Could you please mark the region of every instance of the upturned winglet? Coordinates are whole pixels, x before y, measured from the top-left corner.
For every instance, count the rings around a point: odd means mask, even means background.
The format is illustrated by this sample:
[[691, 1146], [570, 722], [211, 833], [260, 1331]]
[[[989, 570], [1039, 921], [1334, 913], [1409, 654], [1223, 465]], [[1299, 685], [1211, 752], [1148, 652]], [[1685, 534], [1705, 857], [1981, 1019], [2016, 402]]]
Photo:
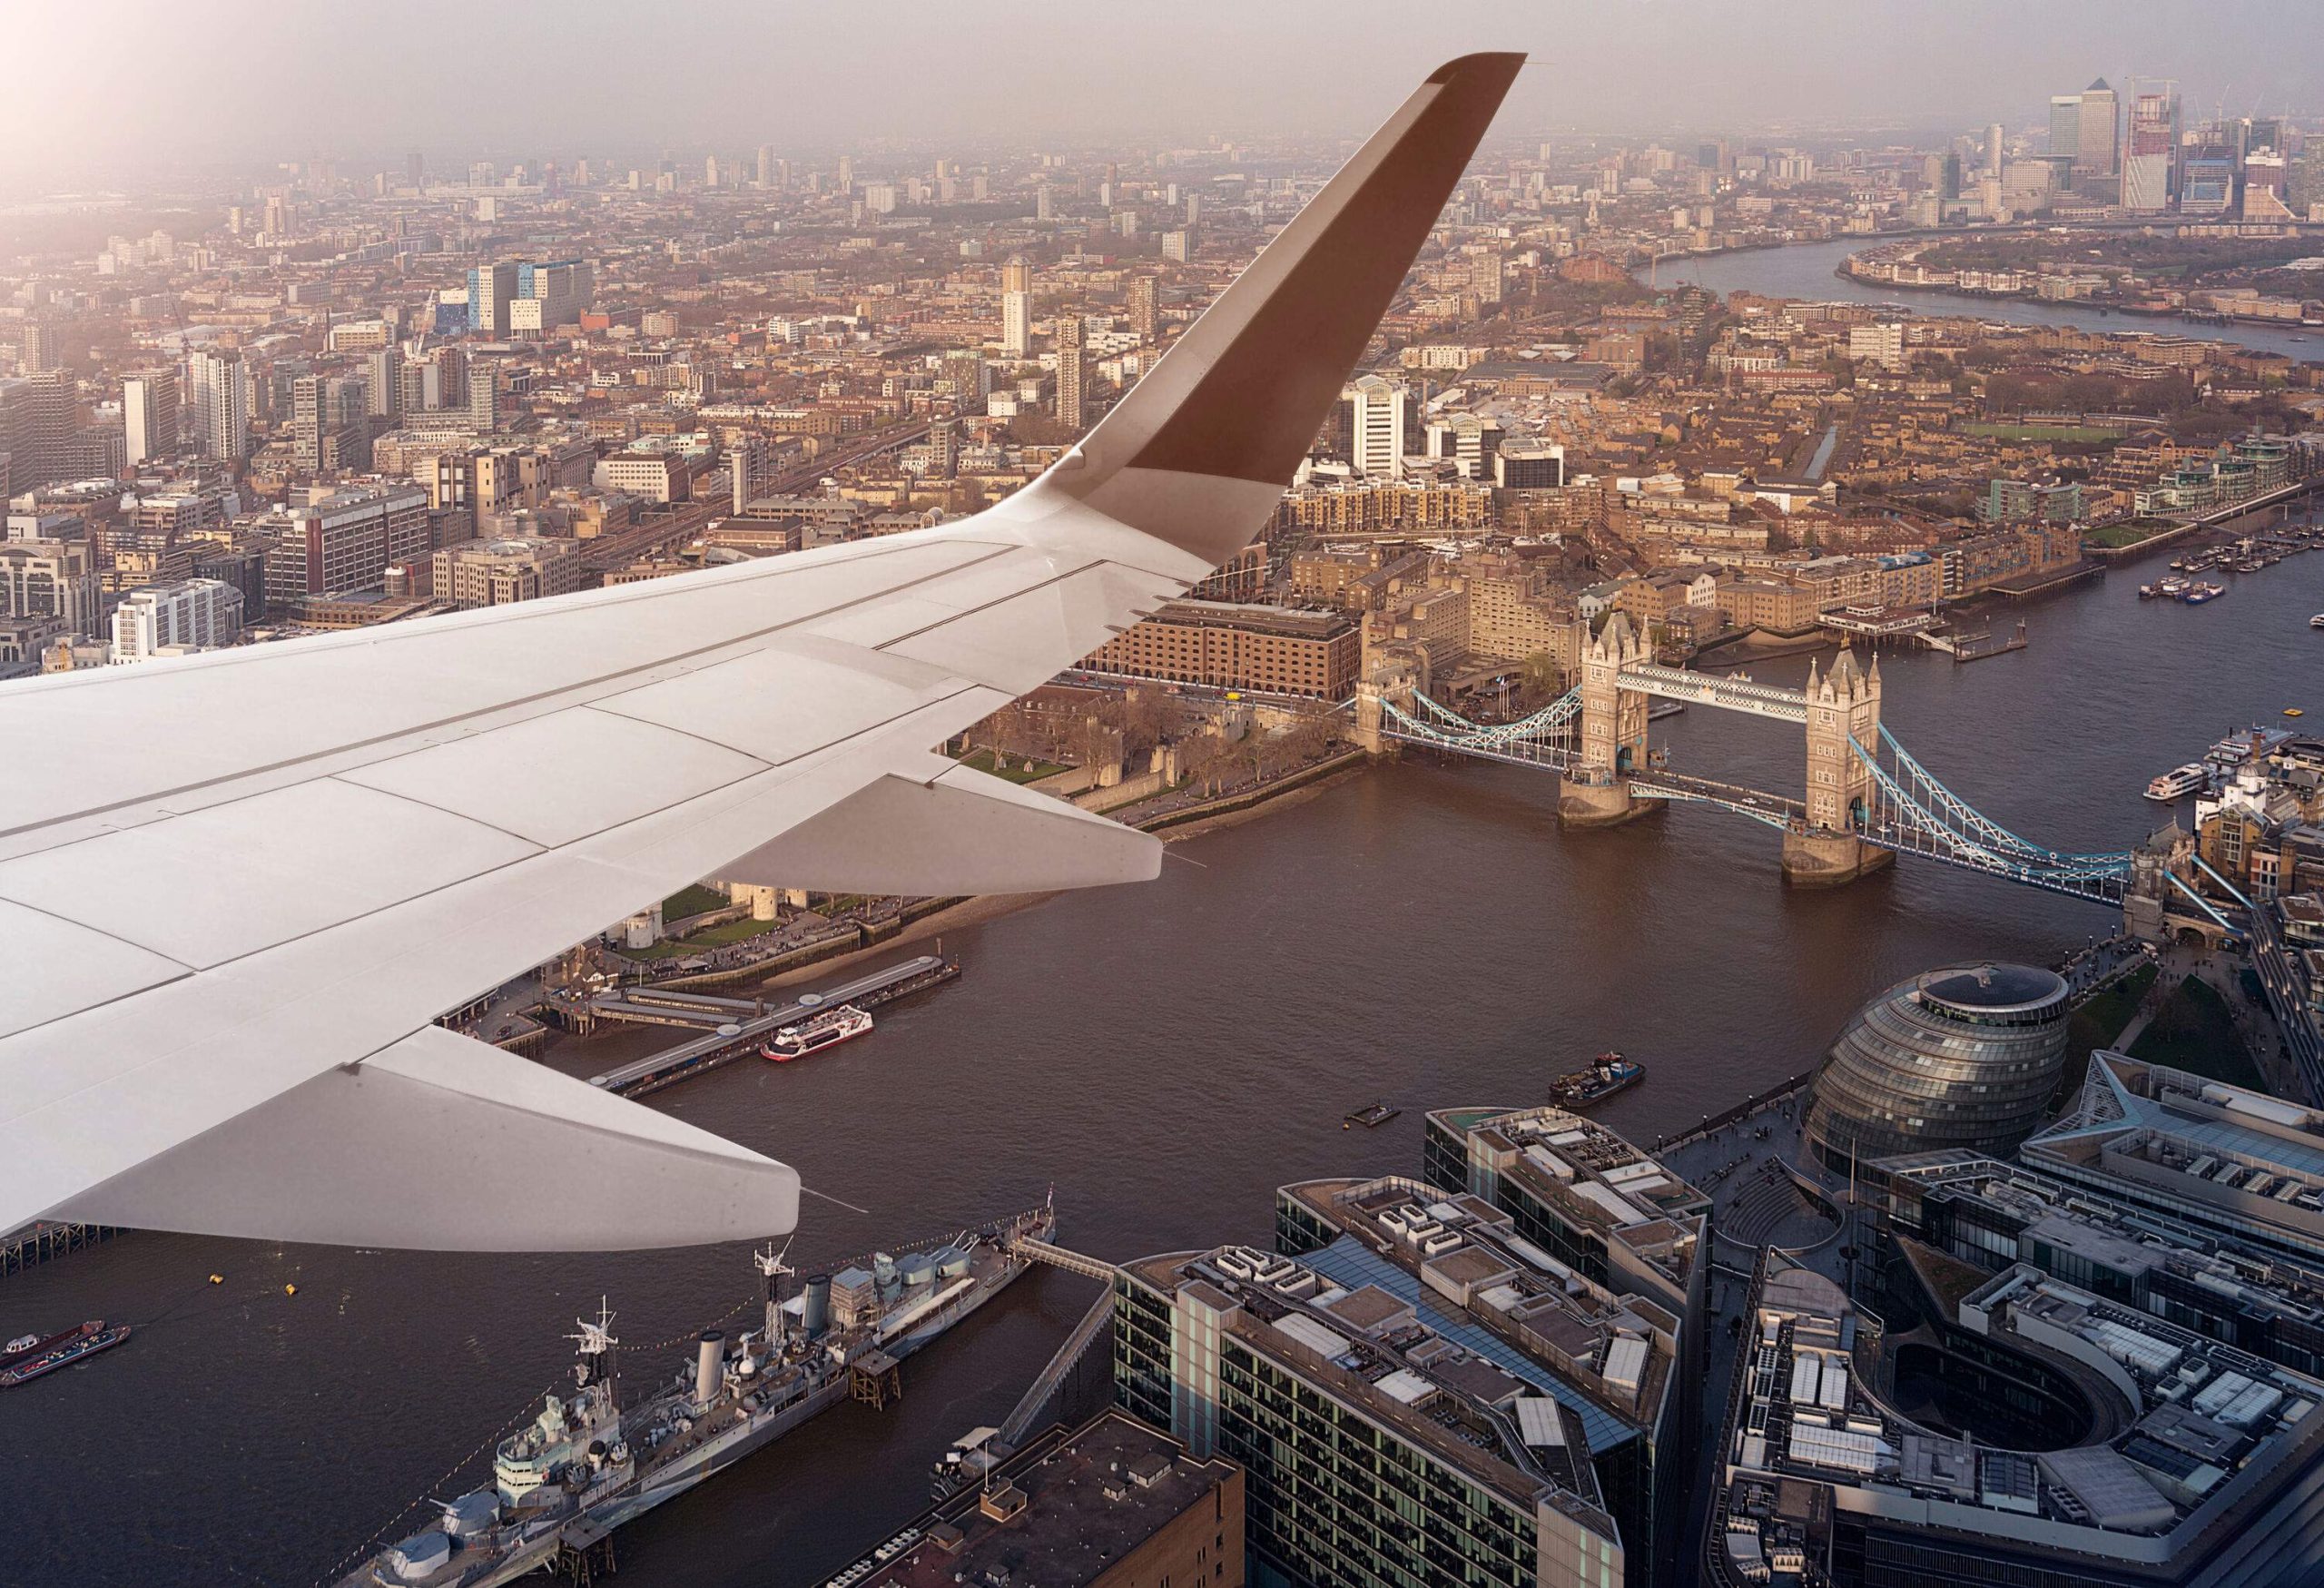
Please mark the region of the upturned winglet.
[[1040, 497], [1065, 496], [1216, 565], [1252, 539], [1305, 455], [1524, 61], [1521, 54], [1474, 54], [1442, 65], [1366, 143], [1068, 458], [1030, 488]]

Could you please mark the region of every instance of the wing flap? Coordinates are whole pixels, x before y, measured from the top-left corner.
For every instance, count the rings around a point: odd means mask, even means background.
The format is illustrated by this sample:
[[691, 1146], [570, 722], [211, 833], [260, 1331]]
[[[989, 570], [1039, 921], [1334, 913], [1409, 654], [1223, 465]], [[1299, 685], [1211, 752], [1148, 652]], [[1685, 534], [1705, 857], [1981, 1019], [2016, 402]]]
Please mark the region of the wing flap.
[[885, 775], [721, 872], [729, 880], [829, 892], [928, 896], [1042, 892], [1149, 880], [1159, 872], [1162, 845], [1154, 836], [933, 755], [922, 758], [913, 774]]
[[335, 1068], [70, 1198], [48, 1217], [116, 1226], [280, 1240], [453, 1250], [619, 1250], [756, 1238], [786, 1232], [795, 1225], [800, 1178], [794, 1169], [670, 1117], [457, 1033], [428, 1026], [360, 1065]]

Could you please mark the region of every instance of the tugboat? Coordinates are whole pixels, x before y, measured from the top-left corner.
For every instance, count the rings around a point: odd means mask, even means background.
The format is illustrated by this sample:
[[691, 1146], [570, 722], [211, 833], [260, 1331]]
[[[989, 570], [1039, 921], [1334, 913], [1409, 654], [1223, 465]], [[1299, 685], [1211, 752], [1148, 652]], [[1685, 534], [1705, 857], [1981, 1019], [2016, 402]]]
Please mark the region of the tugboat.
[[29, 1335], [12, 1339], [0, 1347], [0, 1386], [15, 1386], [120, 1344], [130, 1336], [133, 1326], [125, 1324], [108, 1325], [102, 1320], [91, 1320], [68, 1330], [44, 1336]]
[[1344, 1129], [1354, 1124], [1362, 1124], [1368, 1128], [1376, 1128], [1401, 1114], [1401, 1109], [1382, 1100], [1344, 1115]]
[[800, 1059], [870, 1032], [874, 1027], [870, 1012], [852, 1005], [843, 1005], [793, 1025], [781, 1027], [762, 1049], [762, 1056], [780, 1063]]
[[2197, 581], [2180, 597], [2182, 603], [2191, 605], [2200, 604], [2218, 598], [2227, 593], [2226, 587], [2219, 583], [2207, 581]]
[[1608, 1051], [1598, 1056], [1589, 1068], [1559, 1077], [1550, 1086], [1550, 1102], [1558, 1107], [1574, 1109], [1597, 1103], [1637, 1083], [1645, 1074], [1642, 1065], [1626, 1059], [1620, 1051]]

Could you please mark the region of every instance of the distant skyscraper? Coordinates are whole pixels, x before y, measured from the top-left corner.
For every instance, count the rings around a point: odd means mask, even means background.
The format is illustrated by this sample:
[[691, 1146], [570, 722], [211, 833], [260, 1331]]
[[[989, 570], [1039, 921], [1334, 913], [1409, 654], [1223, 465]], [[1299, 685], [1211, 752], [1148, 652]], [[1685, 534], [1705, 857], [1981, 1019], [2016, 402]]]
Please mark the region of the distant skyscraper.
[[1374, 374], [1356, 380], [1350, 390], [1354, 406], [1353, 419], [1352, 461], [1358, 474], [1377, 478], [1400, 478], [1403, 470], [1408, 394], [1404, 386]]
[[176, 453], [179, 446], [179, 399], [177, 376], [170, 371], [129, 375], [123, 381], [123, 409], [126, 459], [130, 466]]
[[2179, 143], [2179, 110], [2177, 95], [2167, 88], [2137, 94], [2131, 106], [2126, 153], [2123, 164], [2122, 202], [2127, 210], [2142, 213], [2160, 213], [2169, 209], [2175, 195], [2174, 162]]
[[481, 434], [491, 434], [499, 425], [498, 396], [499, 392], [498, 371], [497, 364], [487, 362], [472, 365], [468, 372], [467, 407], [470, 423]]
[[204, 457], [238, 463], [248, 458], [251, 386], [249, 370], [238, 352], [197, 350], [189, 360], [191, 427], [196, 446]]
[[51, 321], [35, 319], [26, 321], [23, 327], [20, 356], [24, 374], [33, 374], [55, 370], [61, 365], [61, 338], [59, 327]]
[[1032, 293], [1001, 293], [1001, 352], [1011, 358], [1029, 358], [1032, 354]]
[[2055, 95], [2051, 98], [2048, 139], [2048, 154], [2053, 158], [2073, 159], [2078, 155], [2081, 96], [2075, 94]]
[[728, 459], [731, 491], [730, 506], [732, 513], [742, 514], [765, 484], [769, 460], [766, 444], [761, 437], [752, 435], [742, 438], [730, 446]]
[[761, 189], [773, 189], [775, 185], [775, 157], [773, 145], [761, 145], [756, 152], [756, 181]]
[[1984, 142], [1984, 172], [1991, 175], [1998, 176], [2003, 169], [2004, 158], [2004, 131], [2001, 123], [1988, 123]]
[[1504, 261], [1496, 249], [1475, 256], [1471, 262], [1472, 289], [1482, 305], [1499, 304], [1504, 297]]
[[407, 155], [407, 181], [409, 185], [417, 188], [425, 185], [425, 164], [423, 155], [415, 150]]
[[292, 391], [294, 460], [299, 468], [311, 474], [359, 470], [369, 467], [368, 382], [349, 378], [309, 375], [294, 380]]
[[1035, 188], [1035, 220], [1047, 222], [1052, 218], [1052, 204], [1051, 191], [1048, 183], [1040, 183]]
[[1128, 330], [1143, 344], [1150, 344], [1157, 339], [1158, 326], [1156, 280], [1153, 276], [1141, 274], [1130, 280], [1127, 291], [1127, 308]]
[[1078, 432], [1085, 426], [1085, 366], [1083, 322], [1078, 310], [1060, 312], [1055, 322], [1057, 365], [1055, 414], [1060, 425]]
[[2074, 168], [2078, 175], [2110, 177], [2119, 175], [2119, 112], [2117, 94], [2101, 78], [2080, 96]]
[[401, 396], [401, 351], [397, 344], [391, 342], [369, 352], [367, 361], [367, 407], [369, 414], [376, 419], [391, 419], [399, 414]]

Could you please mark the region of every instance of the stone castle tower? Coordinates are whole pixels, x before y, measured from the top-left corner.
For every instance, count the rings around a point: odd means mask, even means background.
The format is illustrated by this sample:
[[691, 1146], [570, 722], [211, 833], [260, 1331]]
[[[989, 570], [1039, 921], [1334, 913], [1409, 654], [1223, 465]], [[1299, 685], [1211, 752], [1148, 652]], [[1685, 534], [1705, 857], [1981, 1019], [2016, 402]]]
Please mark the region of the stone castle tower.
[[1854, 745], [1876, 751], [1879, 741], [1881, 679], [1876, 656], [1866, 671], [1846, 648], [1821, 676], [1812, 663], [1803, 693], [1807, 701], [1806, 821], [1803, 826], [1785, 832], [1782, 863], [1787, 880], [1811, 885], [1841, 883], [1893, 863], [1892, 852], [1868, 844], [1856, 835], [1859, 817], [1873, 806], [1876, 789], [1869, 768]]
[[1868, 672], [1857, 665], [1851, 651], [1844, 648], [1821, 678], [1812, 662], [1804, 692], [1807, 699], [1806, 798], [1808, 826], [1821, 832], [1847, 833], [1856, 830], [1858, 812], [1871, 807], [1874, 784], [1870, 770], [1849, 742], [1877, 751], [1882, 684], [1876, 655]]
[[1641, 692], [1619, 687], [1620, 670], [1646, 659], [1644, 646], [1624, 612], [1610, 615], [1600, 633], [1588, 640], [1581, 649], [1581, 750], [1583, 766], [1618, 776], [1644, 768], [1650, 698]]

